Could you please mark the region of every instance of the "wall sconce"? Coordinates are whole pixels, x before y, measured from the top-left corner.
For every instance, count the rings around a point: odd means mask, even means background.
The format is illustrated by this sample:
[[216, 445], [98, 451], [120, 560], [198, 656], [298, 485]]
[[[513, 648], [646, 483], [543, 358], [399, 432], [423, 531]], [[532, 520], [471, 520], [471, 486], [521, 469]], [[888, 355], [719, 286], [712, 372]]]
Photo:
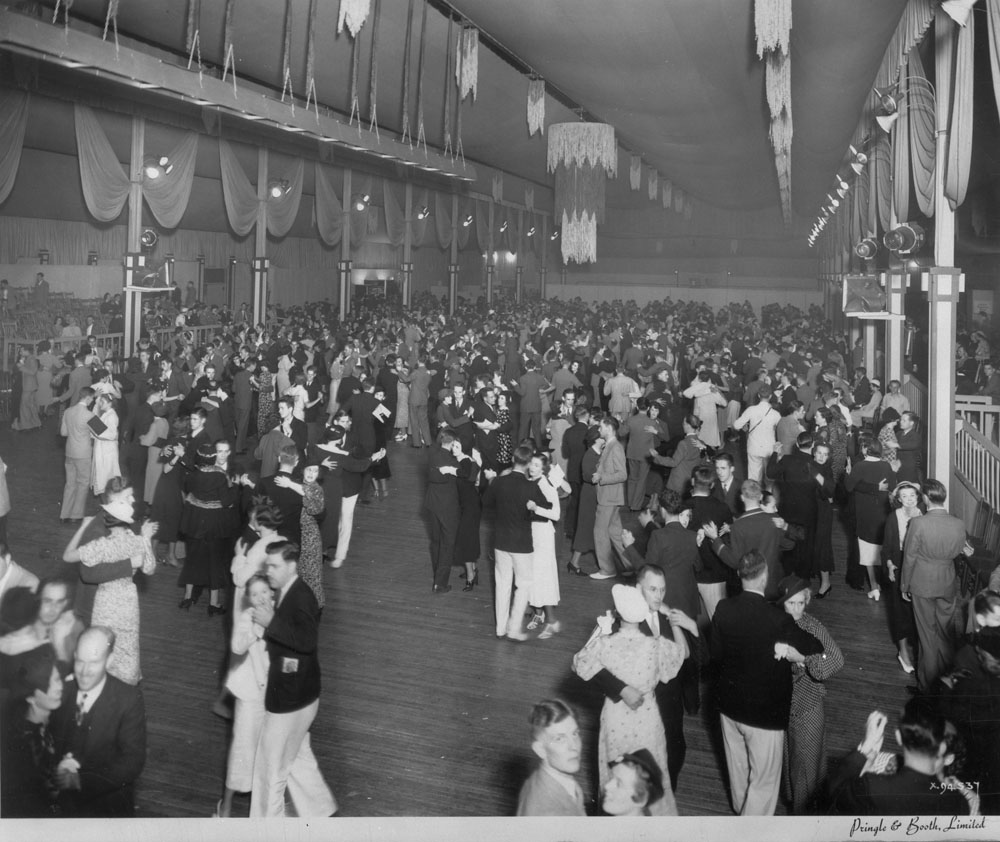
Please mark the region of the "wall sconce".
[[273, 179], [268, 182], [267, 191], [268, 198], [279, 199], [287, 193], [289, 186], [288, 180], [284, 179]]
[[531, 226], [526, 233], [526, 236], [530, 238], [534, 236], [536, 232], [535, 226]]
[[463, 221], [463, 227], [468, 227], [472, 224], [473, 220], [472, 214], [469, 214]]
[[156, 245], [158, 241], [158, 234], [152, 228], [144, 228], [140, 236], [140, 243], [144, 251], [145, 250], [152, 250]]
[[370, 195], [366, 193], [360, 193], [355, 195], [354, 204], [354, 208], [359, 212], [365, 211], [368, 207], [370, 202]]
[[889, 250], [899, 255], [909, 255], [919, 250], [925, 242], [925, 231], [919, 224], [907, 222], [901, 224], [896, 228], [886, 233], [883, 238], [883, 244]]
[[417, 215], [417, 220], [422, 220], [426, 219], [431, 216], [431, 214], [427, 206], [425, 205], [418, 210]]
[[167, 156], [160, 156], [150, 155], [143, 158], [143, 173], [146, 178], [153, 180], [160, 178], [170, 173], [173, 169], [173, 165]]
[[555, 241], [559, 237], [560, 233], [559, 228], [555, 228], [550, 238], [551, 241]]
[[507, 231], [509, 224], [507, 220], [504, 220], [499, 229], [500, 232], [502, 233]]

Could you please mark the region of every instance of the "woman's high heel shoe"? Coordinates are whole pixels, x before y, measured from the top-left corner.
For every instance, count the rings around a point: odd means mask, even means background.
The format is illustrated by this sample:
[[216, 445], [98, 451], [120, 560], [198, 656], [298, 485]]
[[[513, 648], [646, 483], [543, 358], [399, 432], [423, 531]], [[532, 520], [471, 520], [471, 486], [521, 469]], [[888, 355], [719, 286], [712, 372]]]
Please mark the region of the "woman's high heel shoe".
[[184, 598], [179, 602], [178, 607], [183, 610], [188, 611], [194, 602], [193, 598]]
[[568, 562], [566, 567], [567, 571], [574, 574], [578, 576], [585, 576], [587, 575], [580, 567]]
[[227, 609], [223, 606], [217, 606], [210, 604], [208, 606], [208, 616], [223, 615], [225, 614]]
[[463, 587], [463, 591], [468, 592], [473, 590], [476, 584], [478, 584], [478, 569], [472, 576], [472, 577], [468, 579]]

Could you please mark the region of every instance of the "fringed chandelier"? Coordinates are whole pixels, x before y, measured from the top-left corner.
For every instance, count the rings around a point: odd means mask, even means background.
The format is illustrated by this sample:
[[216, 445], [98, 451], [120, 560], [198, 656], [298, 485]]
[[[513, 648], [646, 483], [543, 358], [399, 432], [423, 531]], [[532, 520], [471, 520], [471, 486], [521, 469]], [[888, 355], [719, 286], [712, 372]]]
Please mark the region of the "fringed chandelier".
[[456, 79], [459, 89], [459, 97], [462, 101], [471, 92], [474, 101], [476, 97], [478, 74], [478, 58], [479, 32], [475, 27], [466, 25], [462, 27], [459, 35], [458, 52], [459, 58], [456, 65]]
[[775, 164], [783, 215], [786, 224], [791, 223], [791, 154], [792, 134], [790, 62], [789, 40], [792, 23], [792, 0], [754, 0], [755, 31], [758, 57], [765, 61], [765, 78], [766, 96], [771, 117], [770, 136], [775, 157]]
[[340, 5], [337, 30], [338, 34], [342, 32], [346, 24], [352, 38], [356, 38], [369, 14], [371, 0], [340, 0]]
[[555, 216], [561, 219], [561, 251], [565, 262], [574, 261], [578, 263], [596, 262], [597, 225], [604, 222], [606, 177], [617, 175], [617, 147], [613, 126], [606, 124], [580, 122], [555, 124], [549, 127], [548, 148], [548, 170], [555, 173]]
[[528, 83], [527, 102], [527, 120], [529, 131], [529, 136], [533, 136], [536, 132], [544, 134], [545, 105], [545, 84], [543, 79], [537, 78], [531, 78]]

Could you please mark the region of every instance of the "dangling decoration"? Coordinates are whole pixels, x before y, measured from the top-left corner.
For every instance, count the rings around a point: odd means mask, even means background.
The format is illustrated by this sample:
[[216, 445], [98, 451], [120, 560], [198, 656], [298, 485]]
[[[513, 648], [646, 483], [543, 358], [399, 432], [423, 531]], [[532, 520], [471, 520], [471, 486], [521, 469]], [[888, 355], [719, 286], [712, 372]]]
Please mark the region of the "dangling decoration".
[[451, 80], [453, 73], [454, 61], [453, 57], [452, 42], [453, 21], [449, 15], [446, 51], [446, 75], [444, 113], [444, 126], [443, 149], [444, 153], [450, 156], [452, 149], [452, 116], [451, 112], [452, 88]]
[[291, 57], [292, 6], [292, 0], [286, 0], [286, 8], [284, 26], [284, 37], [282, 58], [283, 72], [283, 83], [281, 101], [285, 102], [286, 90], [289, 97], [293, 114], [294, 112], [294, 96], [292, 84], [290, 61]]
[[775, 164], [783, 217], [786, 225], [791, 224], [791, 151], [792, 135], [790, 61], [789, 39], [792, 23], [792, 0], [755, 0], [754, 11], [757, 51], [758, 57], [765, 61], [765, 81], [766, 97], [771, 117], [770, 136], [775, 157]]
[[73, 4], [73, 0], [56, 0], [52, 21], [54, 25], [57, 21], [61, 4], [63, 8], [64, 20], [64, 34], [68, 39], [69, 21], [69, 13], [70, 9]]
[[647, 194], [650, 201], [655, 201], [660, 190], [659, 177], [658, 173], [656, 169], [650, 168], [647, 177]]
[[528, 82], [527, 105], [527, 119], [529, 130], [529, 136], [533, 136], [537, 132], [544, 134], [545, 104], [545, 84], [543, 79], [532, 77]]
[[372, 31], [370, 70], [369, 113], [369, 131], [375, 130], [378, 139], [377, 116], [377, 89], [378, 67], [378, 38], [380, 14], [380, 0], [374, 0], [375, 6]]
[[664, 180], [660, 186], [663, 197], [663, 207], [669, 209], [672, 207], [672, 196], [673, 190], [672, 181], [668, 180]]
[[492, 195], [494, 202], [499, 203], [503, 201], [503, 178], [502, 174], [492, 176]]
[[234, 93], [236, 93], [236, 81], [233, 36], [233, 17], [235, 4], [235, 0], [227, 0], [225, 12], [224, 33], [224, 63], [222, 81], [225, 81], [228, 72], [231, 70], [233, 75], [233, 81]]
[[307, 90], [306, 107], [307, 111], [311, 100], [313, 104], [318, 121], [319, 118], [315, 79], [315, 41], [317, 6], [318, 0], [310, 0], [307, 42], [306, 67], [306, 80]]
[[685, 201], [685, 194], [679, 187], [673, 191], [673, 208], [676, 213], [680, 213], [683, 212]]
[[109, 26], [113, 28], [116, 50], [116, 57], [118, 53], [119, 45], [117, 23], [117, 16], [119, 4], [119, 0], [109, 0], [105, 23], [103, 31], [102, 40], [106, 40], [108, 32]]
[[352, 54], [351, 89], [351, 106], [349, 120], [349, 125], [353, 124], [354, 117], [357, 116], [358, 120], [358, 131], [360, 137], [361, 131], [360, 111], [358, 85], [360, 57], [360, 50], [359, 39], [353, 39]]
[[424, 64], [426, 37], [427, 15], [427, 1], [424, 1], [422, 15], [418, 64], [417, 114], [417, 138], [416, 143], [417, 147], [423, 142], [426, 154], [427, 147], [426, 143], [423, 100]]
[[370, 8], [370, 0], [340, 0], [340, 5], [337, 30], [339, 35], [346, 25], [352, 38], [356, 38], [368, 16]]
[[471, 92], [474, 101], [476, 97], [478, 73], [478, 57], [479, 33], [477, 29], [470, 25], [463, 25], [460, 33], [457, 49], [460, 57], [456, 69], [456, 79], [459, 89], [459, 101], [463, 100]]
[[631, 155], [630, 160], [630, 189], [637, 192], [641, 186], [641, 174], [642, 168], [640, 155]]
[[200, 26], [201, 0], [189, 0], [188, 11], [186, 41], [186, 47], [189, 53], [187, 68], [190, 70], [196, 54], [197, 56], [199, 83], [203, 83], [203, 71], [200, 53]]
[[402, 97], [403, 105], [402, 126], [400, 138], [401, 142], [407, 142], [412, 150], [412, 140], [410, 122], [411, 57], [411, 51], [413, 24], [414, 0], [409, 0], [403, 61], [404, 67], [403, 88]]
[[604, 222], [606, 178], [616, 174], [618, 153], [613, 125], [580, 122], [555, 124], [549, 127], [548, 148], [548, 169], [555, 172], [554, 207], [556, 219], [561, 218], [560, 238], [562, 255], [565, 262], [573, 261], [583, 263], [596, 261], [597, 225]]

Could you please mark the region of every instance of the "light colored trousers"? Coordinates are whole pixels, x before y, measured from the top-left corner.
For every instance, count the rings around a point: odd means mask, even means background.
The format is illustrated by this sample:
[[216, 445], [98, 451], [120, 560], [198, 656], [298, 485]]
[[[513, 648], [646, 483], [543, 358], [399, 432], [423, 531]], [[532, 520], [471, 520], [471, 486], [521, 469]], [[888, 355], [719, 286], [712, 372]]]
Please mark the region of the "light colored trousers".
[[86, 503], [89, 496], [92, 468], [92, 456], [80, 458], [65, 458], [65, 465], [66, 481], [60, 518], [65, 519], [79, 519], [84, 517]]
[[721, 600], [726, 598], [726, 582], [719, 583], [698, 583], [697, 586], [708, 620], [711, 621], [714, 615], [716, 608]]
[[619, 509], [621, 504], [598, 504], [595, 515], [594, 534], [595, 555], [601, 571], [614, 574], [618, 572], [619, 566], [616, 560], [616, 552], [619, 559], [623, 558], [625, 549], [622, 540], [622, 526]]
[[497, 549], [495, 555], [496, 602], [495, 606], [496, 624], [496, 633], [500, 638], [508, 633], [517, 633], [523, 630], [524, 616], [528, 606], [529, 596], [533, 581], [533, 553], [514, 553]]
[[281, 817], [285, 815], [284, 791], [288, 790], [297, 815], [303, 818], [330, 816], [337, 811], [336, 801], [320, 772], [310, 744], [309, 730], [318, 710], [318, 699], [304, 708], [290, 713], [266, 713], [255, 760], [250, 810], [250, 818]]
[[770, 816], [774, 814], [779, 794], [785, 735], [784, 731], [764, 729], [746, 725], [720, 714], [723, 729], [724, 747], [729, 776], [733, 810], [741, 816]]
[[338, 539], [335, 560], [345, 561], [348, 553], [353, 530], [353, 520], [359, 495], [357, 494], [342, 499], [340, 519], [338, 529]]

